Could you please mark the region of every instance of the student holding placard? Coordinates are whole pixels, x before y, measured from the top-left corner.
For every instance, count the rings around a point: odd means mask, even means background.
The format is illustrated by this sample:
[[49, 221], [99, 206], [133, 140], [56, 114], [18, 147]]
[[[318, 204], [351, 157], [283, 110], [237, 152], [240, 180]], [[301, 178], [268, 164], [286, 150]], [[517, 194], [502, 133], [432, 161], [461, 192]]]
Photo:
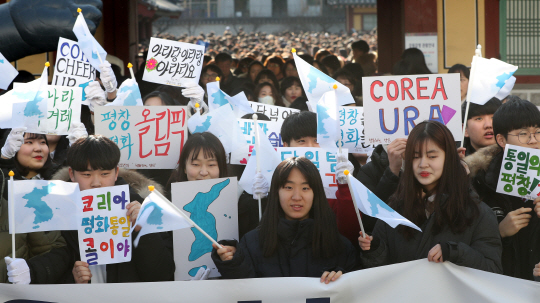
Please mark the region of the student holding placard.
[[536, 149], [540, 149], [540, 112], [534, 104], [526, 100], [517, 99], [508, 102], [500, 106], [493, 116], [493, 130], [497, 144], [480, 149], [474, 154], [463, 159], [468, 165], [473, 184], [481, 199], [487, 203], [495, 214], [499, 222], [497, 230], [502, 238], [504, 244], [502, 257], [503, 273], [509, 276], [532, 280], [532, 269], [540, 260], [538, 249], [531, 249], [540, 237], [540, 230], [538, 214], [532, 210], [540, 203], [540, 197], [532, 201], [496, 192], [499, 176], [504, 158], [504, 149], [507, 144]]
[[244, 236], [239, 243], [235, 240], [223, 240], [219, 242], [224, 246], [219, 249], [214, 245], [212, 258], [223, 278], [230, 279], [268, 277], [320, 277], [322, 282], [327, 284], [338, 279], [342, 274], [353, 270], [356, 262], [356, 251], [348, 240], [339, 234], [334, 215], [326, 200], [321, 178], [315, 165], [309, 160], [303, 157], [293, 157], [282, 162], [275, 170], [272, 178], [267, 207], [263, 215], [259, 228], [251, 231]]
[[[70, 180], [78, 183], [81, 191], [85, 190], [126, 184], [130, 184], [130, 197], [132, 202], [126, 205], [126, 215], [130, 217], [131, 225], [135, 222], [141, 205], [142, 197], [149, 193], [147, 189], [149, 185], [154, 185], [152, 181], [135, 172], [119, 169], [120, 151], [117, 145], [108, 138], [98, 135], [93, 135], [80, 139], [72, 144], [68, 152], [67, 159], [68, 167], [58, 172], [52, 179]], [[168, 233], [156, 233], [141, 237], [139, 244], [136, 248], [132, 246], [132, 258], [130, 262], [102, 265], [98, 265], [90, 269], [86, 262], [78, 261], [69, 263], [72, 278], [67, 281], [73, 283], [105, 283], [138, 282], [173, 281], [175, 268], [172, 252], [172, 239]], [[80, 253], [78, 231], [63, 231], [62, 235], [66, 240], [71, 257], [75, 260], [80, 260]], [[134, 232], [131, 237], [136, 237], [138, 233]]]
[[7, 283], [9, 274], [9, 281], [16, 284], [24, 284], [35, 283], [46, 284], [59, 283], [68, 267], [62, 263], [64, 259], [69, 259], [69, 255], [63, 248], [67, 244], [59, 231], [24, 233], [17, 233], [15, 237], [15, 258], [11, 257], [12, 247], [12, 241], [11, 236], [8, 232], [8, 174], [11, 169], [15, 173], [14, 180], [49, 180], [55, 168], [51, 161], [47, 139], [45, 135], [41, 134], [25, 133], [25, 128], [17, 128], [11, 130], [1, 151], [0, 166], [1, 170], [0, 205], [0, 224], [2, 231], [0, 235], [0, 283]]
[[502, 245], [497, 229], [497, 221], [490, 208], [478, 199], [470, 190], [466, 171], [460, 161], [451, 132], [441, 123], [433, 121], [426, 121], [415, 126], [409, 136], [405, 152], [405, 165], [397, 190], [390, 199], [390, 207], [421, 228], [422, 232], [406, 227], [400, 226], [395, 229], [380, 220], [376, 224], [372, 236], [365, 237], [360, 233], [359, 244], [362, 251], [361, 260], [364, 267], [373, 267], [427, 258], [431, 262], [449, 261], [455, 264], [496, 273], [502, 273], [501, 257]]

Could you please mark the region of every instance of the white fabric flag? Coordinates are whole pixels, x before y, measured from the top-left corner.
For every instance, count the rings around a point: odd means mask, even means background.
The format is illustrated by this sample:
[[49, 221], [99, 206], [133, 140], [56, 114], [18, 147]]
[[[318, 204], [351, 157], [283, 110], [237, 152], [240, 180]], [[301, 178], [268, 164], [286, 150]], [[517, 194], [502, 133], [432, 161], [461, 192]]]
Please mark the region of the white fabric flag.
[[339, 111], [336, 98], [336, 90], [334, 90], [324, 93], [320, 100], [318, 101], [316, 109], [317, 113], [317, 141], [321, 147], [328, 148], [336, 148], [336, 143], [341, 137], [339, 118]]
[[231, 97], [220, 89], [219, 82], [208, 82], [207, 85], [208, 105], [210, 111], [214, 110], [224, 105], [229, 104], [237, 118], [242, 118], [245, 114], [254, 113], [254, 112], [249, 103], [247, 98], [243, 92]]
[[9, 86], [13, 80], [19, 73], [7, 59], [0, 52], [0, 89], [2, 89], [6, 90]]
[[101, 72], [99, 65], [101, 63], [99, 59], [105, 60], [107, 53], [94, 37], [89, 30], [86, 22], [81, 12], [79, 14], [74, 24], [73, 31], [76, 36], [78, 40], [78, 44], [81, 49], [91, 65], [99, 71]]
[[365, 214], [379, 219], [384, 221], [389, 225], [394, 228], [401, 224], [416, 229], [421, 232], [423, 231], [413, 223], [402, 216], [380, 199], [358, 180], [349, 174], [349, 178], [351, 194], [354, 195], [358, 208]]
[[142, 227], [133, 243], [136, 248], [137, 245], [141, 236], [148, 234], [175, 230], [192, 227], [191, 223], [174, 208], [171, 203], [162, 199], [160, 196], [153, 192], [151, 192], [144, 201], [141, 207], [136, 221], [131, 230], [133, 230], [138, 224]]
[[9, 208], [10, 232], [12, 234], [11, 223], [13, 219], [11, 216], [11, 207], [15, 206], [15, 233], [25, 233], [42, 231], [63, 230], [77, 230], [79, 226], [79, 220], [82, 209], [82, 201], [78, 183], [73, 182], [34, 180], [13, 181], [13, 186], [14, 190], [13, 197], [15, 201], [8, 201]]
[[244, 190], [250, 194], [252, 194], [252, 187], [257, 171], [257, 157], [261, 157], [259, 159], [261, 172], [270, 185], [274, 170], [281, 162], [278, 154], [270, 142], [268, 138], [257, 123], [256, 130], [258, 133], [259, 142], [258, 143], [260, 151], [255, 148], [254, 148], [239, 182], [239, 184]]
[[338, 86], [336, 93], [339, 106], [343, 106], [349, 104], [355, 104], [355, 101], [350, 91], [350, 89], [335, 80], [314, 67], [299, 57], [298, 57], [294, 51], [293, 56], [300, 79], [307, 97], [314, 109], [318, 101], [322, 96], [326, 92], [333, 90], [334, 83]]
[[505, 82], [505, 85], [501, 89], [494, 97], [502, 101], [505, 98], [510, 95], [511, 92], [515, 84], [516, 80], [517, 79], [513, 76]]
[[226, 98], [229, 102], [230, 103], [237, 118], [241, 118], [245, 115], [247, 114], [251, 114], [255, 113], [253, 109], [252, 109], [246, 96], [244, 92], [240, 92], [234, 96], [227, 96]]
[[[514, 86], [509, 87], [512, 76], [518, 68], [518, 67], [499, 60], [494, 58], [488, 59], [476, 56], [473, 57], [471, 72], [472, 71], [468, 89], [468, 100], [473, 103], [483, 105], [498, 94], [503, 89], [509, 92]], [[515, 82], [515, 77], [513, 81]]]
[[117, 95], [116, 99], [112, 102], [105, 105], [106, 106], [143, 106], [142, 98], [138, 84], [134, 79], [128, 78], [122, 83], [118, 89]]

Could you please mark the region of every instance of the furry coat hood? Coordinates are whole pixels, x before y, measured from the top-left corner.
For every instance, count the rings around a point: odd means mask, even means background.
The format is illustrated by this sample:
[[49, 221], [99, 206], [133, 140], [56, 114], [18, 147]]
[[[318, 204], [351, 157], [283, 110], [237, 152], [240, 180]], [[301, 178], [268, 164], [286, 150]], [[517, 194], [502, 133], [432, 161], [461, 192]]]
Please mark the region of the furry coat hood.
[[503, 151], [498, 144], [494, 144], [480, 149], [475, 152], [475, 153], [464, 158], [463, 161], [467, 164], [470, 171], [469, 178], [474, 178], [478, 173], [478, 172], [482, 170], [487, 171], [488, 168], [493, 158], [498, 154]]
[[[131, 188], [137, 192], [143, 199], [147, 197], [150, 193], [147, 186], [153, 185], [160, 193], [164, 193], [164, 189], [163, 186], [152, 180], [135, 171], [122, 168], [119, 168], [119, 173], [118, 177], [124, 179], [128, 183]], [[61, 169], [52, 176], [52, 180], [71, 181], [69, 174], [69, 167], [64, 167]]]

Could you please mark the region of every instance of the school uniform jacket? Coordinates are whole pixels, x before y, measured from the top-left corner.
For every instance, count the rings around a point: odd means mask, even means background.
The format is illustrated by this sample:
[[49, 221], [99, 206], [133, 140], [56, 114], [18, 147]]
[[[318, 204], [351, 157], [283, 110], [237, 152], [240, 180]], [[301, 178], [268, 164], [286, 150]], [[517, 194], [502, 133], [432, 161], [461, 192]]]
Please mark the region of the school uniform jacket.
[[[107, 283], [142, 282], [169, 281], [174, 280], [175, 264], [173, 258], [172, 237], [170, 233], [166, 232], [158, 233], [148, 234], [141, 237], [137, 248], [131, 246], [132, 258], [130, 262], [111, 264], [106, 265], [106, 275]], [[130, 201], [137, 201], [142, 203], [143, 199], [142, 196], [148, 192], [147, 185], [154, 185], [152, 181], [135, 172], [127, 170], [121, 169], [115, 185], [119, 185], [130, 184]], [[62, 231], [62, 234], [66, 241], [72, 258], [76, 261], [80, 261], [80, 257], [78, 235], [78, 231]], [[57, 179], [68, 181], [67, 169], [66, 167], [53, 176], [53, 179]], [[74, 283], [73, 275], [67, 275], [66, 283]], [[138, 233], [133, 231], [132, 236], [132, 244]], [[70, 266], [70, 273], [74, 264], [74, 260]], [[161, 187], [156, 185], [156, 188], [163, 190]]]
[[312, 251], [313, 219], [307, 219], [300, 221], [291, 221], [281, 218], [278, 227], [279, 247], [272, 257], [264, 257], [260, 244], [258, 229], [248, 232], [241, 240], [239, 244], [235, 241], [220, 241], [222, 245], [236, 246], [237, 250], [232, 260], [222, 262], [215, 249], [212, 252], [212, 258], [223, 278], [228, 279], [267, 277], [320, 277], [324, 271], [341, 271], [345, 273], [353, 270], [356, 264], [357, 258], [356, 251], [350, 242], [342, 236], [340, 237], [344, 245], [344, 249], [336, 256], [326, 259], [315, 258]]

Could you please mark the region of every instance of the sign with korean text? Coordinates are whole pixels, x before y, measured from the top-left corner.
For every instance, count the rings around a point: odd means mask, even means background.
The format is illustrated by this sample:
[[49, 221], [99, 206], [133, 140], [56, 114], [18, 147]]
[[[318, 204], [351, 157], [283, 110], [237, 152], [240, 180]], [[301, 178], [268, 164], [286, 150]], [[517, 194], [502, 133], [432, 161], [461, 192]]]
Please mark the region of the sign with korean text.
[[126, 205], [130, 203], [129, 188], [128, 184], [119, 186], [105, 187], [81, 191], [82, 201], [82, 216], [78, 232], [79, 245], [81, 260], [91, 265], [98, 265], [127, 262], [131, 261], [132, 249], [131, 236], [129, 232], [131, 226], [130, 219], [127, 215]]
[[67, 135], [73, 122], [80, 123], [82, 92], [82, 88], [78, 87], [47, 86], [47, 91], [39, 92], [33, 101], [17, 103], [13, 104], [13, 127], [27, 127], [27, 132], [55, 135]]
[[[216, 240], [229, 239], [238, 239], [237, 177], [233, 177], [185, 182], [179, 182], [171, 184], [171, 194], [173, 204], [183, 211], [203, 230], [211, 237]], [[212, 242], [197, 229], [193, 227], [173, 231], [174, 258], [176, 266], [175, 280], [188, 280], [195, 276], [199, 268], [211, 269], [209, 277], [219, 277], [220, 275], [211, 258]]]
[[289, 116], [293, 113], [301, 111], [296, 109], [278, 106], [249, 101], [250, 106], [256, 113], [260, 113], [265, 115], [272, 121], [281, 121], [281, 123]]
[[52, 83], [54, 85], [72, 87], [80, 87], [83, 89], [82, 94], [82, 98], [83, 104], [87, 104], [86, 101], [84, 89], [89, 83], [95, 79], [96, 75], [96, 69], [91, 65], [76, 42], [71, 40], [60, 37], [57, 50], [56, 62], [54, 68]]
[[496, 192], [532, 200], [540, 196], [540, 152], [535, 149], [506, 144], [505, 150], [497, 186]]
[[398, 138], [407, 138], [409, 134], [415, 125], [425, 120], [434, 120], [446, 125], [453, 135], [455, 140], [460, 140], [462, 131], [461, 126], [461, 102], [459, 74], [431, 74], [427, 75], [386, 76], [378, 77], [363, 77], [363, 94], [365, 125], [366, 144], [388, 144]]
[[123, 106], [119, 107], [111, 106], [109, 107], [97, 107], [94, 117], [96, 134], [104, 135], [114, 141], [119, 147], [121, 152], [120, 167], [132, 169], [172, 169], [176, 167], [183, 146], [187, 139], [187, 118], [186, 114], [187, 108], [183, 106], [154, 106], [150, 107], [132, 106]]
[[[242, 131], [242, 134], [245, 138], [248, 145], [245, 150], [236, 150], [231, 153], [231, 164], [247, 164], [247, 161], [251, 155], [255, 145], [255, 132], [254, 123], [252, 119], [238, 119], [238, 122]], [[269, 140], [273, 147], [283, 147], [283, 144], [280, 131], [281, 131], [282, 121], [268, 121], [258, 120], [257, 122], [263, 132], [267, 135]]]
[[[336, 198], [336, 192], [338, 188], [336, 173], [337, 158], [336, 157], [338, 149], [329, 149], [313, 147], [282, 147], [277, 149], [281, 161], [291, 157], [298, 157], [303, 156], [313, 162], [318, 169], [320, 173], [326, 195], [327, 198], [334, 199]], [[349, 151], [345, 148], [342, 148], [342, 152], [346, 154]]]
[[432, 73], [438, 73], [438, 40], [437, 33], [405, 33], [405, 49], [412, 48], [417, 48], [422, 51], [424, 55], [425, 61], [428, 68]]
[[339, 122], [341, 134], [342, 148], [347, 148], [350, 153], [362, 153], [371, 154], [374, 148], [373, 145], [365, 144], [364, 125], [363, 107], [340, 106], [339, 111]]
[[202, 68], [205, 46], [151, 37], [150, 43], [144, 71], [143, 80], [156, 83], [162, 84], [179, 86], [186, 82], [198, 83]]

